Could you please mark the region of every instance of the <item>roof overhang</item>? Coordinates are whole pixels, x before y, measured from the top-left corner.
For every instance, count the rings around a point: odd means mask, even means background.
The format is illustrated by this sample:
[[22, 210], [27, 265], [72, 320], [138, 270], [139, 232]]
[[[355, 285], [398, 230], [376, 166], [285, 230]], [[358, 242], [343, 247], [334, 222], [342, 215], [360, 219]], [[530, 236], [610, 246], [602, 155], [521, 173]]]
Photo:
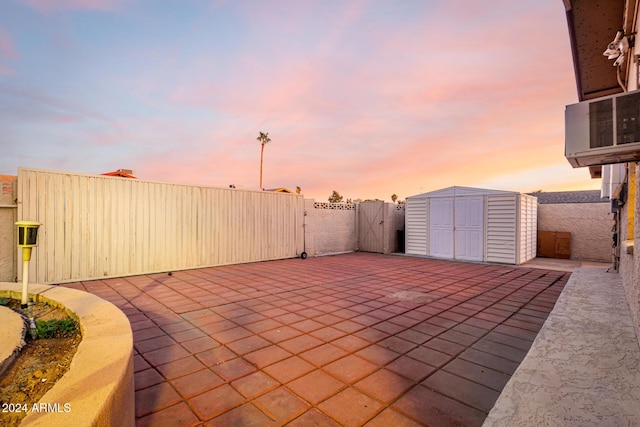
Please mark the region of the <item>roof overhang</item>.
[[[618, 93], [623, 91], [618, 81], [617, 68], [613, 66], [613, 62], [602, 54], [615, 36], [618, 30], [624, 30], [626, 35], [631, 33], [633, 24], [633, 15], [635, 11], [635, 1], [615, 0], [562, 0], [565, 7], [573, 59], [578, 95], [580, 101], [588, 100]], [[620, 78], [625, 85], [626, 73], [623, 64], [620, 74]], [[626, 61], [627, 66], [633, 61]]]

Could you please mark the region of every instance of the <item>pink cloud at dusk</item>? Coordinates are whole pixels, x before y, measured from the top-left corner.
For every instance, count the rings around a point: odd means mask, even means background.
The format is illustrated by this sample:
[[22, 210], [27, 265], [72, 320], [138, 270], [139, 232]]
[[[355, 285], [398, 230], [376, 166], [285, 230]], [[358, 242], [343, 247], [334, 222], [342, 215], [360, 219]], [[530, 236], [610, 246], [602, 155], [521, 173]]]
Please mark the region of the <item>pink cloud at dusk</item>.
[[[121, 168], [133, 169], [140, 179], [257, 189], [260, 154], [257, 132], [268, 132], [273, 141], [265, 147], [264, 187], [301, 187], [306, 197], [325, 200], [335, 189], [348, 198], [388, 198], [393, 192], [402, 197], [453, 185], [481, 186], [522, 191], [599, 187], [586, 170], [573, 170], [564, 158], [564, 106], [577, 101], [563, 6], [558, 0], [527, 2], [365, 1], [207, 1], [167, 2], [111, 0], [13, 0], [0, 7], [0, 127], [8, 147], [0, 164], [0, 173], [14, 173], [18, 166], [100, 173]], [[27, 147], [37, 154], [26, 156], [18, 147]]]

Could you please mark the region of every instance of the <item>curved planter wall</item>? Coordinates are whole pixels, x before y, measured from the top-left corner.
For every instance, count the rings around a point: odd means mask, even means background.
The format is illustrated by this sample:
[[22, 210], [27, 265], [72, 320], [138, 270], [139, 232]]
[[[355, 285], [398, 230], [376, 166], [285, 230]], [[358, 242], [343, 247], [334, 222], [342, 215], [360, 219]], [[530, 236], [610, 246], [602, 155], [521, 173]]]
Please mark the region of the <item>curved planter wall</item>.
[[[54, 286], [40, 285], [29, 285], [30, 297], [65, 309], [79, 322], [83, 338], [73, 359], [70, 369], [39, 401], [40, 406], [48, 405], [45, 411], [40, 412], [30, 411], [23, 421], [22, 425], [51, 427], [88, 425], [99, 426], [135, 426], [135, 407], [133, 357], [133, 338], [130, 324], [126, 316], [114, 305], [94, 295], [78, 290]], [[0, 295], [20, 299], [21, 284], [11, 283], [0, 283]]]

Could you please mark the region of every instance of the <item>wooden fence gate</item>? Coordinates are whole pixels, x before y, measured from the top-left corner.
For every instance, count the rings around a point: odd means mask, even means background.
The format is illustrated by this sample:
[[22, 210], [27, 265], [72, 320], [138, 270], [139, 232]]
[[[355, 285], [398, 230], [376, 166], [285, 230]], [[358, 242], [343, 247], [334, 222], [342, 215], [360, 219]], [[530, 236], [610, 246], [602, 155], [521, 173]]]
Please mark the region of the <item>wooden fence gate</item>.
[[359, 203], [358, 208], [358, 250], [366, 252], [370, 252], [385, 253], [384, 239], [385, 203], [382, 201], [368, 201]]

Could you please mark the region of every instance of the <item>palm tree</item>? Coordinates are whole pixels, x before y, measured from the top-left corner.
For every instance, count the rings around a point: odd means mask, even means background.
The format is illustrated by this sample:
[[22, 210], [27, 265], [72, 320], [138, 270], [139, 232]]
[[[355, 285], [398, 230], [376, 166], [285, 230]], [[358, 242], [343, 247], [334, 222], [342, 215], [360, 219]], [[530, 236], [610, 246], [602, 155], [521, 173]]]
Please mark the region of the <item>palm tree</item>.
[[263, 160], [264, 148], [265, 144], [271, 141], [271, 140], [268, 135], [268, 133], [259, 132], [259, 135], [257, 139], [261, 144], [261, 151], [260, 172], [260, 189], [263, 189], [262, 182]]

